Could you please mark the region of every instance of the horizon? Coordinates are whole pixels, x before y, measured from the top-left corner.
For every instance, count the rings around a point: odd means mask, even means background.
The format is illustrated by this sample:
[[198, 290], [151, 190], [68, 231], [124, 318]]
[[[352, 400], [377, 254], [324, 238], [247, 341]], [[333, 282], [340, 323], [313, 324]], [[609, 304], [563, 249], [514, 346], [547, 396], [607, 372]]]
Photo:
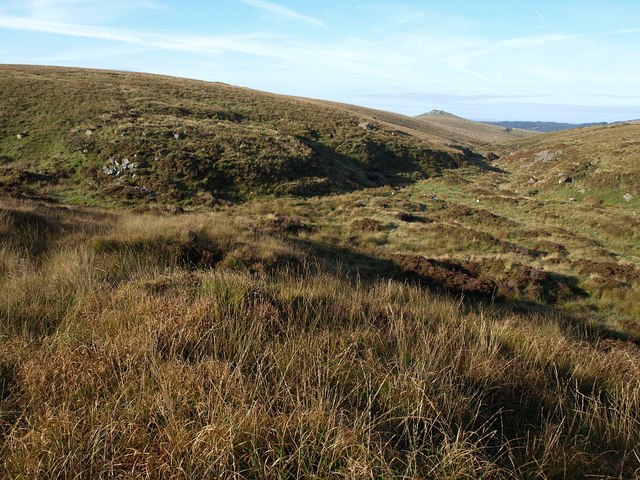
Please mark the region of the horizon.
[[501, 0], [480, 6], [470, 0], [421, 2], [407, 1], [400, 5], [388, 1], [366, 2], [271, 2], [260, 0], [223, 0], [213, 5], [198, 1], [66, 0], [0, 0], [0, 63], [50, 65], [154, 73], [236, 85], [274, 93], [336, 101], [415, 116], [436, 109], [479, 121], [531, 121], [577, 123], [626, 121], [640, 118], [640, 96], [636, 92], [640, 77], [640, 62], [634, 61], [640, 50], [640, 28], [636, 27], [640, 6], [626, 0], [603, 3], [580, 0], [557, 5], [548, 0], [528, 1], [517, 5]]

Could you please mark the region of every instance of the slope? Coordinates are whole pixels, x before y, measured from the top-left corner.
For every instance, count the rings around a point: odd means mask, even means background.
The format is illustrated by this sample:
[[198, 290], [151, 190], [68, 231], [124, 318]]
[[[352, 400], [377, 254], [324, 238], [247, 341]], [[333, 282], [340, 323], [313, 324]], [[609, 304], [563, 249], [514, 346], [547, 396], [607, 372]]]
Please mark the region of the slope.
[[3, 66], [0, 70], [0, 104], [4, 113], [0, 126], [0, 177], [3, 191], [10, 193], [50, 194], [68, 201], [93, 202], [113, 200], [210, 203], [222, 199], [234, 199], [266, 194], [313, 195], [387, 184], [402, 184], [466, 163], [465, 155], [437, 139], [391, 128], [363, 115], [297, 98], [274, 95], [221, 84], [133, 73], [43, 67]]
[[468, 120], [458, 116], [438, 110], [434, 110], [430, 112], [420, 115], [416, 117], [419, 121], [434, 128], [440, 129], [452, 138], [459, 142], [469, 144], [473, 146], [484, 146], [498, 142], [527, 138], [535, 136], [536, 132], [528, 130], [513, 128], [505, 128], [485, 123]]
[[606, 126], [578, 129], [542, 135], [516, 142], [504, 144], [495, 149], [503, 154], [496, 165], [512, 173], [509, 177], [510, 186], [514, 189], [549, 195], [561, 199], [587, 200], [597, 204], [602, 203], [624, 204], [637, 208], [636, 198], [640, 196], [640, 124], [625, 123]]
[[493, 143], [525, 138], [536, 135], [536, 132], [514, 129], [508, 131], [503, 128], [469, 120], [445, 112], [435, 111], [441, 114], [429, 113], [413, 117], [403, 115], [395, 113], [358, 106], [321, 100], [310, 100], [319, 105], [330, 105], [348, 112], [368, 116], [393, 128], [397, 128], [430, 141], [450, 145], [456, 145], [468, 148], [485, 147]]

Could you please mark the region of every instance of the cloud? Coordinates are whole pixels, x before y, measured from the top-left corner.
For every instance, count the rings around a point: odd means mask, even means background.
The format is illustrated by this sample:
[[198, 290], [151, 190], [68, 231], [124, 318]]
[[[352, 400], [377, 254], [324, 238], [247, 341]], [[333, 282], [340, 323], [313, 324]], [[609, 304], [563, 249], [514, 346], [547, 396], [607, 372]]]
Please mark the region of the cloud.
[[294, 20], [310, 24], [324, 29], [328, 29], [328, 26], [322, 21], [316, 18], [304, 15], [281, 5], [263, 0], [239, 0], [243, 3], [264, 11], [274, 14], [283, 18]]
[[227, 51], [258, 55], [270, 55], [270, 48], [263, 42], [273, 37], [268, 35], [256, 34], [216, 36], [198, 36], [142, 33], [121, 29], [91, 25], [74, 24], [51, 22], [30, 18], [11, 16], [0, 14], [0, 28], [47, 33], [76, 37], [124, 43], [156, 49], [179, 51], [186, 51], [214, 55]]
[[8, 15], [15, 14], [28, 18], [51, 22], [73, 23], [80, 22], [103, 23], [120, 17], [125, 14], [140, 10], [161, 10], [168, 9], [168, 6], [153, 0], [138, 1], [134, 0], [26, 0], [22, 1], [9, 1], [7, 6], [0, 10]]

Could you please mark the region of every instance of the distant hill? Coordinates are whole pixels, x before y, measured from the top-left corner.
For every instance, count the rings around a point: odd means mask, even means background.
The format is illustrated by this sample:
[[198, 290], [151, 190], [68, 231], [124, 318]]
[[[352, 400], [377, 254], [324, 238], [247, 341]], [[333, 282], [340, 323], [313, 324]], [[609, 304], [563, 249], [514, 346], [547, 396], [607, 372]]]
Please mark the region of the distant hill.
[[406, 116], [401, 114], [364, 107], [323, 100], [304, 99], [313, 103], [332, 106], [348, 112], [366, 116], [387, 126], [437, 144], [462, 146], [468, 148], [484, 148], [494, 143], [525, 138], [536, 134], [535, 132], [520, 130], [514, 130], [507, 132], [503, 129], [495, 126], [467, 120], [443, 111], [435, 110], [429, 113], [414, 117]]
[[0, 189], [12, 194], [28, 192], [52, 195], [63, 200], [83, 203], [110, 200], [208, 203], [223, 199], [239, 199], [268, 194], [316, 195], [388, 184], [401, 184], [467, 163], [464, 151], [450, 147], [451, 137], [426, 134], [417, 121], [404, 127], [373, 117], [370, 111], [309, 100], [265, 93], [223, 84], [135, 73], [47, 67], [0, 66]]
[[433, 110], [427, 113], [419, 115], [415, 118], [424, 125], [439, 129], [458, 141], [464, 143], [468, 143], [479, 147], [494, 143], [525, 138], [535, 135], [533, 131], [516, 128], [507, 129], [485, 123], [468, 120], [450, 113], [440, 110]]
[[552, 122], [530, 121], [511, 121], [491, 122], [483, 122], [493, 125], [499, 126], [505, 128], [522, 129], [545, 133], [578, 128], [602, 125], [607, 125], [607, 122], [577, 124]]

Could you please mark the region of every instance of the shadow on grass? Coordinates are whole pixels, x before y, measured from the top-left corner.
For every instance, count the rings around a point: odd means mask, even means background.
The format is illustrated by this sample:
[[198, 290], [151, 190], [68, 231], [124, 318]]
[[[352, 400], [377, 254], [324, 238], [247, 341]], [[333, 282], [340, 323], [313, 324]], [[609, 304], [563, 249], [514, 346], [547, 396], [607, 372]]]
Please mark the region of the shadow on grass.
[[[604, 339], [627, 341], [640, 345], [640, 341], [622, 332], [610, 329], [603, 325], [591, 323], [581, 315], [568, 312], [559, 306], [538, 301], [511, 299], [501, 295], [498, 290], [488, 291], [481, 289], [477, 291], [466, 291], [455, 284], [451, 284], [443, 278], [427, 278], [404, 271], [395, 260], [357, 252], [341, 246], [323, 244], [309, 239], [289, 237], [287, 242], [309, 253], [309, 257], [317, 261], [318, 268], [328, 273], [369, 284], [382, 279], [394, 280], [414, 285], [429, 291], [462, 301], [469, 310], [477, 313], [491, 309], [498, 319], [505, 318], [519, 313], [529, 318], [540, 316], [550, 316], [556, 318], [563, 332], [568, 338], [593, 344]], [[567, 275], [553, 274], [552, 279], [561, 281], [571, 289], [573, 295], [578, 298], [589, 295], [578, 286], [578, 279]]]

